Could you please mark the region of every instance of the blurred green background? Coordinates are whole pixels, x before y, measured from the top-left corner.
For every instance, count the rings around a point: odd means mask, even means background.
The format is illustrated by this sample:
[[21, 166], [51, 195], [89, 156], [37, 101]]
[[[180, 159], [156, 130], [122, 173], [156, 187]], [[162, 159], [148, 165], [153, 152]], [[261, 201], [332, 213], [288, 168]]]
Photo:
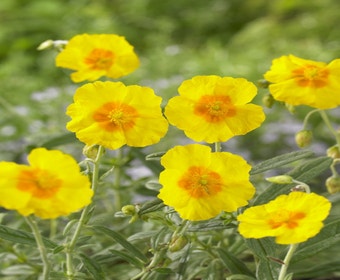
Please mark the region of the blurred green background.
[[[340, 1], [336, 0], [180, 0], [173, 1], [147, 0], [29, 0], [1, 0], [0, 5], [0, 73], [1, 86], [0, 93], [0, 160], [19, 160], [29, 147], [41, 145], [66, 133], [65, 124], [68, 119], [65, 115], [65, 107], [72, 102], [72, 95], [77, 85], [72, 84], [67, 70], [55, 67], [56, 50], [37, 51], [37, 46], [46, 39], [58, 40], [67, 40], [76, 34], [87, 33], [114, 33], [125, 36], [135, 49], [141, 60], [141, 66], [137, 71], [121, 79], [128, 84], [136, 83], [154, 88], [157, 94], [164, 98], [164, 105], [171, 96], [177, 95], [177, 89], [181, 82], [196, 75], [215, 74], [224, 76], [243, 77], [255, 82], [269, 69], [272, 59], [290, 53], [303, 58], [328, 62], [340, 55]], [[234, 149], [245, 147], [248, 151], [240, 151], [255, 159], [263, 159], [296, 149], [292, 141], [294, 133], [301, 128], [301, 122], [296, 122], [297, 117], [285, 112], [278, 104], [272, 109], [267, 109], [268, 118], [262, 129], [228, 142], [229, 148]], [[164, 140], [156, 150], [168, 148], [172, 143]], [[183, 135], [172, 128], [167, 139], [174, 135]], [[260, 103], [265, 90], [261, 90], [256, 102]], [[60, 148], [68, 150], [67, 145]], [[326, 149], [319, 145], [317, 149]], [[339, 119], [339, 113], [334, 116]]]

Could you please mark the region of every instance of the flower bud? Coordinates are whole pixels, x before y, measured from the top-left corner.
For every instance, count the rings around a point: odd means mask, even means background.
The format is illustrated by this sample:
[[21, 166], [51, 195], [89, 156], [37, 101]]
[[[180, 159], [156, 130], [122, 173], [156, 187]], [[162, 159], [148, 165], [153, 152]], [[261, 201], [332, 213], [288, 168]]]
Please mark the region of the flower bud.
[[339, 192], [340, 192], [340, 177], [336, 176], [330, 176], [326, 181], [326, 187], [329, 193], [332, 194]]
[[41, 51], [44, 50], [49, 49], [53, 47], [54, 47], [54, 41], [52, 40], [47, 40], [43, 42], [37, 47], [37, 50]]
[[267, 107], [267, 108], [271, 108], [274, 105], [275, 101], [275, 100], [271, 94], [266, 94], [268, 95], [263, 96], [262, 101], [263, 105]]
[[171, 239], [169, 247], [169, 250], [172, 252], [176, 252], [180, 250], [186, 246], [188, 242], [188, 238], [185, 236], [181, 235], [179, 236], [175, 236]]
[[327, 150], [327, 156], [328, 156], [334, 159], [340, 159], [340, 150], [338, 146], [336, 145], [334, 146], [333, 146], [328, 149]]
[[83, 149], [83, 153], [86, 157], [90, 159], [95, 160], [97, 156], [99, 148], [98, 145], [85, 145]]
[[303, 148], [310, 146], [310, 145], [312, 141], [313, 135], [312, 136], [312, 131], [308, 130], [300, 130], [295, 136], [295, 140], [298, 147]]
[[132, 216], [136, 214], [136, 210], [134, 205], [127, 205], [123, 206], [121, 210], [125, 215]]
[[293, 183], [293, 178], [287, 175], [278, 175], [280, 176], [275, 176], [267, 178], [266, 179], [267, 181], [278, 184], [288, 184]]

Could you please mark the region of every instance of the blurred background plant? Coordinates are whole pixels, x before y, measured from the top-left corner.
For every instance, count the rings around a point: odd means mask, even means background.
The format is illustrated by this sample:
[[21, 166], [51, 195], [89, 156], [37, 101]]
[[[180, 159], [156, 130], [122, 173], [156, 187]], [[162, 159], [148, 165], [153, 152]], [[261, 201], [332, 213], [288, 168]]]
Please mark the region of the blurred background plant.
[[[72, 84], [68, 71], [55, 67], [56, 50], [36, 51], [39, 44], [47, 40], [67, 40], [77, 34], [88, 33], [113, 33], [125, 36], [135, 49], [142, 61], [139, 70], [119, 80], [129, 84], [138, 84], [152, 87], [158, 95], [163, 96], [164, 105], [169, 98], [177, 94], [177, 89], [181, 82], [194, 76], [214, 74], [224, 76], [243, 77], [256, 83], [270, 67], [272, 59], [290, 53], [303, 58], [327, 62], [338, 57], [340, 53], [340, 2], [336, 0], [209, 0], [184, 0], [170, 1], [148, 0], [73, 0], [1, 0], [0, 5], [0, 77], [2, 84], [0, 92], [0, 160], [22, 162], [28, 150], [37, 146], [60, 149], [73, 155], [80, 161], [82, 146], [64, 127], [68, 119], [65, 115], [65, 107], [71, 103], [76, 85]], [[249, 161], [254, 163], [298, 149], [294, 141], [294, 136], [302, 127], [302, 121], [308, 109], [302, 107], [293, 115], [281, 104], [266, 109], [267, 118], [263, 127], [242, 137], [236, 137], [225, 144], [226, 150], [243, 155]], [[122, 162], [107, 159], [107, 166], [126, 164], [129, 172], [122, 179], [129, 190], [123, 199], [123, 203], [131, 203], [136, 193], [145, 197], [156, 194], [151, 187], [145, 189], [145, 183], [156, 176], [160, 169], [159, 163], [144, 160], [146, 153], [164, 151], [176, 144], [187, 141], [181, 132], [171, 128], [166, 138], [158, 144], [146, 149], [133, 149], [126, 152]], [[128, 224], [128, 219], [115, 217], [103, 214], [95, 217], [102, 223], [110, 222], [114, 227], [139, 245], [152, 236], [151, 247], [158, 245], [156, 238], [169, 241], [170, 236], [166, 229], [155, 234], [151, 225], [143, 222]], [[325, 155], [328, 147], [334, 144], [334, 140], [321, 122], [321, 118], [316, 113], [309, 122], [314, 134], [311, 150], [318, 155]], [[119, 267], [107, 279], [114, 279], [123, 273], [134, 274], [127, 262], [116, 256], [106, 261], [115, 263]], [[21, 253], [23, 245], [19, 244], [11, 249], [16, 261], [7, 258], [0, 266], [0, 270], [8, 267], [12, 263], [25, 263], [28, 259]], [[323, 276], [334, 271], [331, 265], [325, 263], [321, 274], [315, 276], [315, 269], [311, 271], [309, 262], [301, 270], [301, 277]], [[204, 274], [197, 265], [197, 275], [206, 275], [206, 279], [212, 279], [207, 271], [220, 270], [221, 263], [215, 261], [207, 264], [207, 259], [198, 259], [205, 266]], [[232, 242], [227, 231], [218, 231], [210, 240], [208, 234], [202, 237], [214, 246], [223, 238]], [[328, 175], [323, 174], [324, 178], [315, 182], [314, 191], [325, 192], [323, 182]], [[339, 257], [337, 248], [322, 254], [327, 260]], [[332, 122], [340, 122], [340, 109], [330, 110]], [[259, 105], [268, 90], [259, 88], [259, 95], [256, 100]], [[6, 223], [19, 227], [20, 223], [12, 217], [4, 219]], [[3, 252], [11, 248], [10, 242], [0, 241]], [[144, 236], [134, 237], [134, 232], [145, 231]], [[320, 263], [320, 256], [311, 259], [314, 264]], [[180, 254], [176, 260], [180, 263], [186, 259]], [[167, 279], [167, 271], [158, 272]], [[107, 193], [99, 193], [99, 197], [107, 197]], [[104, 210], [110, 208], [110, 204], [103, 206]]]

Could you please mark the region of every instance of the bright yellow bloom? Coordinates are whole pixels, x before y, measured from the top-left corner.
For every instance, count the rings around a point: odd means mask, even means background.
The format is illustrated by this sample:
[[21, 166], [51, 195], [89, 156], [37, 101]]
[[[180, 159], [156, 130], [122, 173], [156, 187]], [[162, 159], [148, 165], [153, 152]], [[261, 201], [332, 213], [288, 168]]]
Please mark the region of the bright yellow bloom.
[[305, 105], [321, 109], [328, 109], [337, 107], [340, 103], [340, 78], [340, 59], [334, 60], [328, 64], [299, 58], [291, 55], [274, 59], [270, 70], [264, 75], [265, 79], [272, 83], [269, 87], [270, 92], [276, 100], [284, 102], [291, 105]]
[[61, 51], [56, 58], [56, 66], [71, 69], [77, 71], [71, 74], [71, 79], [75, 82], [81, 82], [86, 80], [93, 81], [105, 76], [112, 78], [118, 78], [126, 75], [134, 71], [139, 65], [139, 60], [132, 47], [123, 36], [119, 36], [114, 34], [96, 34], [92, 35], [86, 34], [78, 35], [69, 40], [64, 50]]
[[292, 192], [288, 195], [280, 195], [274, 200], [266, 204], [252, 207], [245, 210], [244, 213], [238, 216], [240, 234], [246, 238], [252, 238], [275, 237], [276, 243], [281, 244], [290, 244], [301, 243], [318, 234], [323, 226], [322, 222], [328, 215], [332, 204], [325, 198], [319, 195], [312, 193], [296, 192]]
[[236, 135], [243, 135], [259, 127], [264, 120], [265, 116], [261, 107], [253, 104], [247, 104], [253, 99], [257, 92], [255, 85], [242, 78], [221, 77], [212, 75], [210, 76], [197, 76], [189, 80], [184, 81], [178, 89], [180, 95], [170, 99], [165, 109], [165, 114], [171, 124], [172, 124], [185, 132], [186, 136], [196, 141], [204, 141], [209, 143], [218, 142], [223, 142]]
[[44, 219], [53, 218], [67, 215], [80, 209], [89, 204], [93, 195], [88, 177], [82, 174], [76, 161], [70, 156], [56, 150], [47, 150], [44, 148], [38, 148], [31, 151], [28, 157], [29, 165], [23, 165], [10, 162], [0, 162], [0, 205], [7, 209], [16, 210], [21, 214], [25, 216], [32, 214]]
[[87, 84], [77, 89], [74, 98], [74, 103], [67, 108], [67, 114], [73, 119], [67, 125], [67, 129], [76, 133], [77, 138], [88, 145], [98, 144], [111, 149], [116, 149], [126, 144], [129, 146], [142, 147], [157, 143], [166, 133], [168, 128], [168, 124], [161, 111], [161, 98], [155, 95], [151, 88], [134, 85], [132, 86], [126, 86], [120, 82], [100, 82], [96, 82]]
[[210, 148], [207, 146], [196, 144], [184, 146], [177, 146], [171, 149], [161, 158], [161, 164], [166, 168], [160, 175], [159, 181], [163, 185], [158, 196], [165, 204], [174, 208], [183, 219], [192, 220], [204, 220], [212, 218], [224, 211], [231, 212], [242, 206], [245, 206], [255, 193], [255, 189], [249, 180], [249, 172], [251, 168], [242, 157], [226, 152], [216, 152], [212, 153]]

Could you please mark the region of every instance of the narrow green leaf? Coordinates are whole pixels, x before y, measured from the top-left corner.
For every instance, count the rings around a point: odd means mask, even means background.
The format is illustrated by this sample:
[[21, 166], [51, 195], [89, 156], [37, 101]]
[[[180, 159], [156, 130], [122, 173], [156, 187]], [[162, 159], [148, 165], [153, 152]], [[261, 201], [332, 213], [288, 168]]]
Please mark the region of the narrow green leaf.
[[218, 248], [217, 251], [218, 254], [222, 262], [226, 267], [232, 274], [243, 274], [254, 277], [253, 273], [252, 273], [244, 263], [226, 250], [222, 248]]
[[40, 147], [44, 147], [48, 149], [67, 144], [74, 143], [78, 141], [74, 133], [66, 133], [52, 138], [41, 144]]
[[150, 201], [149, 201], [143, 204], [138, 212], [139, 217], [140, 216], [144, 214], [156, 211], [161, 209], [165, 206], [164, 205], [163, 201], [158, 198], [155, 199]]
[[105, 279], [104, 274], [99, 264], [93, 259], [83, 254], [80, 254], [81, 259], [84, 266], [92, 276], [94, 280], [100, 280]]
[[249, 174], [253, 175], [257, 174], [280, 167], [281, 167], [299, 160], [307, 158], [312, 156], [314, 152], [308, 151], [298, 151], [294, 152], [278, 156], [262, 162], [254, 166]]
[[226, 280], [256, 280], [256, 278], [250, 276], [237, 274], [233, 274], [235, 275], [232, 275], [226, 278]]
[[117, 256], [126, 261], [132, 265], [139, 268], [143, 268], [144, 267], [144, 263], [142, 262], [137, 258], [136, 258], [130, 254], [120, 251], [112, 249], [110, 250], [109, 250], [113, 255]]
[[166, 153], [164, 152], [158, 152], [150, 154], [145, 157], [146, 160], [155, 160], [160, 161], [161, 157]]
[[230, 223], [228, 224], [224, 224], [226, 223], [222, 220], [207, 220], [209, 221], [200, 222], [196, 222], [191, 225], [190, 226], [188, 229], [189, 232], [202, 232], [220, 230], [224, 230], [228, 228], [235, 228], [235, 224]]
[[102, 232], [113, 239], [128, 251], [132, 254], [131, 255], [135, 256], [145, 263], [148, 262], [148, 258], [136, 247], [125, 239], [123, 236], [116, 232], [108, 228], [101, 226], [93, 226], [92, 228], [96, 231]]
[[172, 269], [168, 268], [155, 268], [154, 271], [161, 274], [169, 275], [174, 273]]
[[272, 238], [264, 238], [260, 239], [245, 239], [246, 244], [257, 257], [258, 258], [257, 269], [256, 275], [257, 279], [276, 280], [280, 269], [280, 264], [273, 261], [270, 257], [276, 257], [277, 251], [283, 246], [276, 245]]
[[[297, 167], [287, 174], [298, 181], [307, 182], [316, 177], [323, 172], [329, 168], [332, 163], [332, 159], [328, 157], [319, 157], [307, 161], [303, 163]], [[271, 200], [275, 199], [278, 195], [285, 194], [289, 192], [293, 185], [291, 184], [284, 185], [278, 184], [271, 184], [265, 191], [257, 196], [254, 200], [253, 205], [257, 205], [266, 203]]]
[[[0, 238], [16, 243], [24, 244], [34, 246], [36, 246], [36, 243], [34, 235], [32, 233], [20, 230], [14, 229], [12, 229], [6, 226], [2, 225], [0, 225]], [[46, 247], [50, 249], [55, 249], [59, 245], [46, 238], [43, 238], [43, 241]]]

